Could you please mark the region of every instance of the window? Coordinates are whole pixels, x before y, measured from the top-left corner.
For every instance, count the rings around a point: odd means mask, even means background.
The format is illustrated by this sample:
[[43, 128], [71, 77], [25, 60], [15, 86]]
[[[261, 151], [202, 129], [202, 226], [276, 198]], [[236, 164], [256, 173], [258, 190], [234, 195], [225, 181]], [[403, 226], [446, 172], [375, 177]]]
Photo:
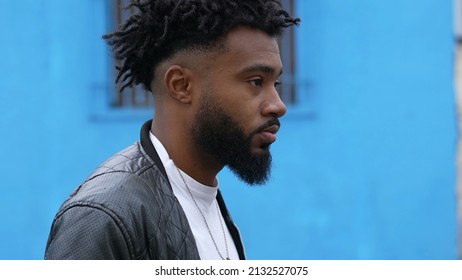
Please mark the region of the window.
[[[285, 32], [282, 38], [279, 39], [279, 43], [281, 54], [281, 58], [284, 65], [284, 72], [281, 78], [281, 86], [279, 92], [282, 98], [286, 104], [294, 104], [297, 100], [296, 96], [295, 71], [296, 54], [295, 53], [295, 33], [295, 28], [288, 28]], [[110, 100], [111, 107], [124, 108], [128, 107], [133, 108], [141, 108], [152, 107], [153, 99], [151, 93], [143, 89], [141, 85], [134, 88], [128, 88], [121, 92], [115, 84], [112, 92], [114, 92], [113, 96]], [[125, 21], [134, 11], [133, 9], [125, 9], [129, 2], [129, 0], [117, 0], [110, 3], [109, 8], [111, 9], [112, 19], [110, 25], [110, 30], [114, 30], [117, 26]], [[292, 15], [294, 14], [295, 6], [295, 0], [282, 0], [281, 2], [284, 8]], [[111, 66], [111, 74], [114, 78], [116, 74], [115, 67]], [[113, 65], [117, 65], [119, 61], [112, 61]]]
[[[284, 67], [284, 71], [281, 80], [281, 85], [280, 92], [281, 97], [286, 104], [294, 104], [297, 102], [296, 81], [296, 65], [295, 36], [295, 28], [287, 28], [285, 31], [283, 36], [279, 40], [279, 42], [281, 57]], [[284, 8], [288, 11], [290, 15], [295, 16], [295, 0], [282, 0], [281, 2]]]
[[[140, 85], [136, 87], [132, 88], [127, 88], [120, 92], [119, 88], [114, 83], [114, 90], [113, 88], [114, 95], [110, 102], [113, 107], [152, 107], [153, 103], [153, 98], [151, 93], [147, 91]], [[111, 30], [114, 30], [118, 25], [122, 23], [134, 12], [134, 8], [128, 9], [124, 9], [129, 5], [129, 0], [117, 0], [112, 2], [114, 4], [109, 6], [112, 11], [113, 17]], [[115, 80], [116, 72], [115, 67], [111, 67], [112, 71], [113, 79], [111, 80]], [[116, 59], [112, 62], [116, 65], [119, 63]]]

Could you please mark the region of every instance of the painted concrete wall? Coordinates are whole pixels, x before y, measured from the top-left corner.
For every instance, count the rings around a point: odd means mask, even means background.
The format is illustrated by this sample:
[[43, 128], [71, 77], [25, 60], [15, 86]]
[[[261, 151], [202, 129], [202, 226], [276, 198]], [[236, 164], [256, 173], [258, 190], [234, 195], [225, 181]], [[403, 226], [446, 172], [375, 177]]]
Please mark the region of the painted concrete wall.
[[[456, 176], [455, 165], [456, 143], [456, 121], [453, 80], [452, 2], [436, 0], [344, 1], [298, 0], [297, 14], [304, 20], [297, 34], [300, 103], [292, 108], [284, 119], [278, 142], [273, 147], [275, 165], [271, 182], [265, 187], [248, 188], [226, 170], [219, 176], [223, 191], [233, 215], [242, 230], [249, 259], [457, 259]], [[106, 106], [105, 97], [108, 81], [106, 68], [110, 57], [99, 36], [106, 30], [105, 0], [60, 1], [56, 0], [0, 0], [0, 132], [1, 183], [0, 188], [0, 259], [41, 259], [53, 216], [64, 199], [101, 161], [137, 139], [139, 127], [150, 115], [149, 111], [116, 112]]]

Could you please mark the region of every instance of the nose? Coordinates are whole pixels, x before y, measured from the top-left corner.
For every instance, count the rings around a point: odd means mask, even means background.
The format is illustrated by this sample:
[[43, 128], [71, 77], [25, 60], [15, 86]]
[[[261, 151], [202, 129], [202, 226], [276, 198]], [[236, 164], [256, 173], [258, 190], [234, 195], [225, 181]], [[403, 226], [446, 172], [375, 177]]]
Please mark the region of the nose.
[[282, 117], [286, 112], [286, 105], [285, 105], [276, 89], [274, 89], [269, 96], [270, 96], [263, 107], [262, 112], [263, 116], [271, 116]]

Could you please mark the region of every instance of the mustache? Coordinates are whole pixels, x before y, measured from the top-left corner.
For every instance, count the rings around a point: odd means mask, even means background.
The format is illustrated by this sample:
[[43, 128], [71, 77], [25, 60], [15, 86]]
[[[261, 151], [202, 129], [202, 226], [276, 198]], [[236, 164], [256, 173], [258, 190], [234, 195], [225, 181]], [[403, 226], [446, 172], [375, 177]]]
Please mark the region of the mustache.
[[253, 133], [258, 133], [263, 131], [268, 128], [274, 125], [278, 126], [280, 129], [281, 125], [281, 124], [278, 118], [273, 118], [263, 125], [256, 129], [257, 130]]

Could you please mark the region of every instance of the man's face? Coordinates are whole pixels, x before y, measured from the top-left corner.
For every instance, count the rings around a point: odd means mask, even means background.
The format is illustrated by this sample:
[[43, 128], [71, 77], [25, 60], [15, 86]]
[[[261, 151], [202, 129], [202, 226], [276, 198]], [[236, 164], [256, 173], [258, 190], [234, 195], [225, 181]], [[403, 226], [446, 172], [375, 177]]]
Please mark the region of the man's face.
[[271, 37], [260, 31], [248, 28], [238, 28], [228, 35], [226, 43], [226, 51], [216, 56], [204, 78], [202, 86], [199, 107], [194, 120], [192, 129], [194, 139], [202, 149], [212, 156], [220, 163], [227, 166], [244, 181], [250, 184], [261, 184], [266, 182], [269, 176], [271, 164], [271, 155], [268, 148], [276, 139], [276, 133], [280, 126], [278, 118], [284, 114], [286, 109], [275, 88], [282, 70], [282, 66], [276, 41]]

